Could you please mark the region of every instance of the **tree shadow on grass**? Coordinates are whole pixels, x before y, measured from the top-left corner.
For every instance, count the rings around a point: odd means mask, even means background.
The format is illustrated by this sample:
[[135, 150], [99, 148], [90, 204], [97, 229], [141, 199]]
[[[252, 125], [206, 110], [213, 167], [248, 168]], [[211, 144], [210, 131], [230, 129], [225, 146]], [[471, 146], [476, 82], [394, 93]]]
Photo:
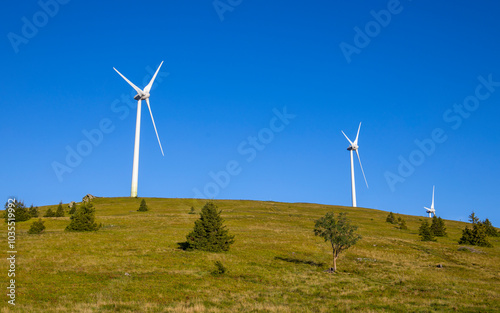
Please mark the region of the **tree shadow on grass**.
[[178, 249], [180, 249], [186, 251], [188, 250], [189, 246], [188, 242], [187, 241], [185, 242], [179, 242], [177, 243], [178, 247]]
[[292, 263], [301, 264], [305, 264], [318, 267], [322, 267], [326, 264], [321, 262], [320, 263], [312, 261], [307, 260], [303, 260], [295, 258], [287, 257], [277, 256], [273, 259]]

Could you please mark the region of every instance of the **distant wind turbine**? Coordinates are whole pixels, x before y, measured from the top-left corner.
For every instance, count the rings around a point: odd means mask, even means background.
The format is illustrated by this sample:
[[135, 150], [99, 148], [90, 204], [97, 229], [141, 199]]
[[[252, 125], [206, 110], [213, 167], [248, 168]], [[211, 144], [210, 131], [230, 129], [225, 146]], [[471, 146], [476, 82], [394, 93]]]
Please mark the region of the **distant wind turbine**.
[[358, 143], [359, 132], [360, 130], [361, 124], [360, 122], [358, 129], [357, 135], [353, 143], [342, 130], [342, 132], [348, 141], [349, 141], [350, 145], [346, 150], [350, 151], [351, 171], [352, 203], [352, 207], [356, 207], [357, 206], [356, 202], [356, 198], [355, 181], [354, 170], [353, 151], [355, 151], [357, 155], [359, 162], [363, 175], [367, 188], [369, 188], [360, 159], [358, 148], [359, 148]]
[[142, 90], [135, 85], [117, 70], [113, 67], [114, 70], [131, 86], [136, 90], [137, 94], [133, 99], [138, 100], [137, 113], [136, 124], [135, 141], [134, 150], [133, 169], [132, 178], [131, 193], [131, 197], [137, 197], [138, 177], [139, 153], [140, 132], [141, 114], [141, 101], [145, 99], [152, 119], [152, 121], [158, 141], [162, 155], [164, 155], [160, 140], [158, 134], [155, 124], [149, 101], [150, 93], [151, 88], [158, 73], [164, 61], [162, 61], [152, 78], [148, 85]]
[[424, 207], [426, 209], [426, 213], [428, 213], [430, 218], [432, 217], [432, 215], [433, 213], [435, 217], [434, 199], [434, 196], [435, 186], [433, 186], [433, 190], [432, 199], [431, 207], [430, 208]]

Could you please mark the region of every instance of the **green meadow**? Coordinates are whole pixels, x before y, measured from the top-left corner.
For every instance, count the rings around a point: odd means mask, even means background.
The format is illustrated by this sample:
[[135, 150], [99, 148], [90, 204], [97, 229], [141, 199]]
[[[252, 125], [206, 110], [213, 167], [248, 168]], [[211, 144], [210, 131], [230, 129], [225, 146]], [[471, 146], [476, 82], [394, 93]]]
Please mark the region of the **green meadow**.
[[[500, 237], [490, 238], [493, 248], [471, 247], [462, 250], [457, 242], [466, 223], [446, 220], [447, 237], [438, 237], [436, 242], [421, 242], [417, 231], [424, 216], [395, 215], [406, 219], [408, 230], [400, 230], [385, 221], [388, 212], [378, 210], [303, 203], [285, 203], [258, 201], [215, 200], [235, 241], [228, 252], [220, 253], [181, 250], [178, 245], [192, 229], [198, 214], [188, 214], [192, 205], [199, 214], [205, 200], [146, 198], [150, 211], [137, 213], [141, 199], [125, 198], [98, 198], [93, 201], [96, 211], [96, 221], [104, 226], [98, 231], [89, 233], [72, 233], [63, 231], [69, 223], [69, 216], [57, 218], [44, 218], [46, 229], [40, 236], [26, 233], [34, 219], [17, 224], [16, 306], [9, 305], [6, 293], [2, 298], [0, 312], [351, 312], [500, 312]], [[313, 233], [314, 221], [330, 211], [347, 212], [352, 224], [357, 226], [362, 239], [338, 258], [338, 272], [332, 274], [324, 272], [332, 265], [332, 251], [327, 243]], [[3, 257], [0, 262], [4, 293], [8, 284], [7, 225], [2, 222]], [[213, 275], [214, 261], [220, 261], [229, 270], [223, 275]], [[56, 205], [39, 208], [42, 216], [48, 208], [56, 209]]]

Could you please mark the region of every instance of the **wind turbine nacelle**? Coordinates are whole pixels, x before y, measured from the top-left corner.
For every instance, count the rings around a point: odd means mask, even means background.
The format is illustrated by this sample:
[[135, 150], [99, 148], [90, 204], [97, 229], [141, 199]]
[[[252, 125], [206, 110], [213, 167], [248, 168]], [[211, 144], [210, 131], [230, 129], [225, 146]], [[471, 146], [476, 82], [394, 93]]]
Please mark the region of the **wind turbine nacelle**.
[[148, 93], [144, 94], [138, 94], [135, 96], [134, 97], [135, 100], [145, 100], [150, 97], [150, 94]]

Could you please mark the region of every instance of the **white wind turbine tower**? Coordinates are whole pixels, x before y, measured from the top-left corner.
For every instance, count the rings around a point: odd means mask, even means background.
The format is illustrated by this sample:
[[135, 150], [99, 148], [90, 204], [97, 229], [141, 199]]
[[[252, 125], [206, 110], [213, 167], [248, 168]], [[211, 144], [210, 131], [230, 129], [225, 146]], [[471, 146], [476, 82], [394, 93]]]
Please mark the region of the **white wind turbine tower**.
[[430, 208], [424, 207], [426, 209], [426, 213], [430, 214], [429, 215], [429, 218], [431, 218], [433, 213], [435, 216], [434, 200], [434, 196], [435, 186], [433, 186], [433, 190], [432, 199], [431, 207]]
[[360, 132], [361, 122], [359, 125], [357, 134], [355, 139], [353, 143], [342, 130], [342, 132], [348, 141], [349, 141], [350, 145], [350, 146], [346, 149], [350, 151], [351, 170], [352, 198], [352, 207], [356, 207], [357, 206], [356, 202], [356, 198], [355, 181], [354, 170], [353, 151], [355, 151], [357, 155], [359, 162], [363, 175], [367, 188], [369, 188], [360, 159], [358, 149], [359, 148], [358, 144], [359, 130]]
[[131, 197], [137, 197], [138, 176], [139, 154], [140, 131], [141, 115], [141, 101], [145, 99], [150, 113], [155, 131], [162, 154], [164, 155], [163, 151], [154, 120], [150, 106], [149, 99], [150, 95], [150, 91], [156, 77], [164, 61], [162, 61], [152, 78], [148, 85], [142, 90], [135, 85], [131, 82], [117, 70], [113, 67], [114, 70], [131, 86], [136, 90], [137, 94], [133, 99], [138, 100], [137, 113], [136, 125], [135, 140], [134, 150], [133, 169], [132, 178], [131, 193]]

